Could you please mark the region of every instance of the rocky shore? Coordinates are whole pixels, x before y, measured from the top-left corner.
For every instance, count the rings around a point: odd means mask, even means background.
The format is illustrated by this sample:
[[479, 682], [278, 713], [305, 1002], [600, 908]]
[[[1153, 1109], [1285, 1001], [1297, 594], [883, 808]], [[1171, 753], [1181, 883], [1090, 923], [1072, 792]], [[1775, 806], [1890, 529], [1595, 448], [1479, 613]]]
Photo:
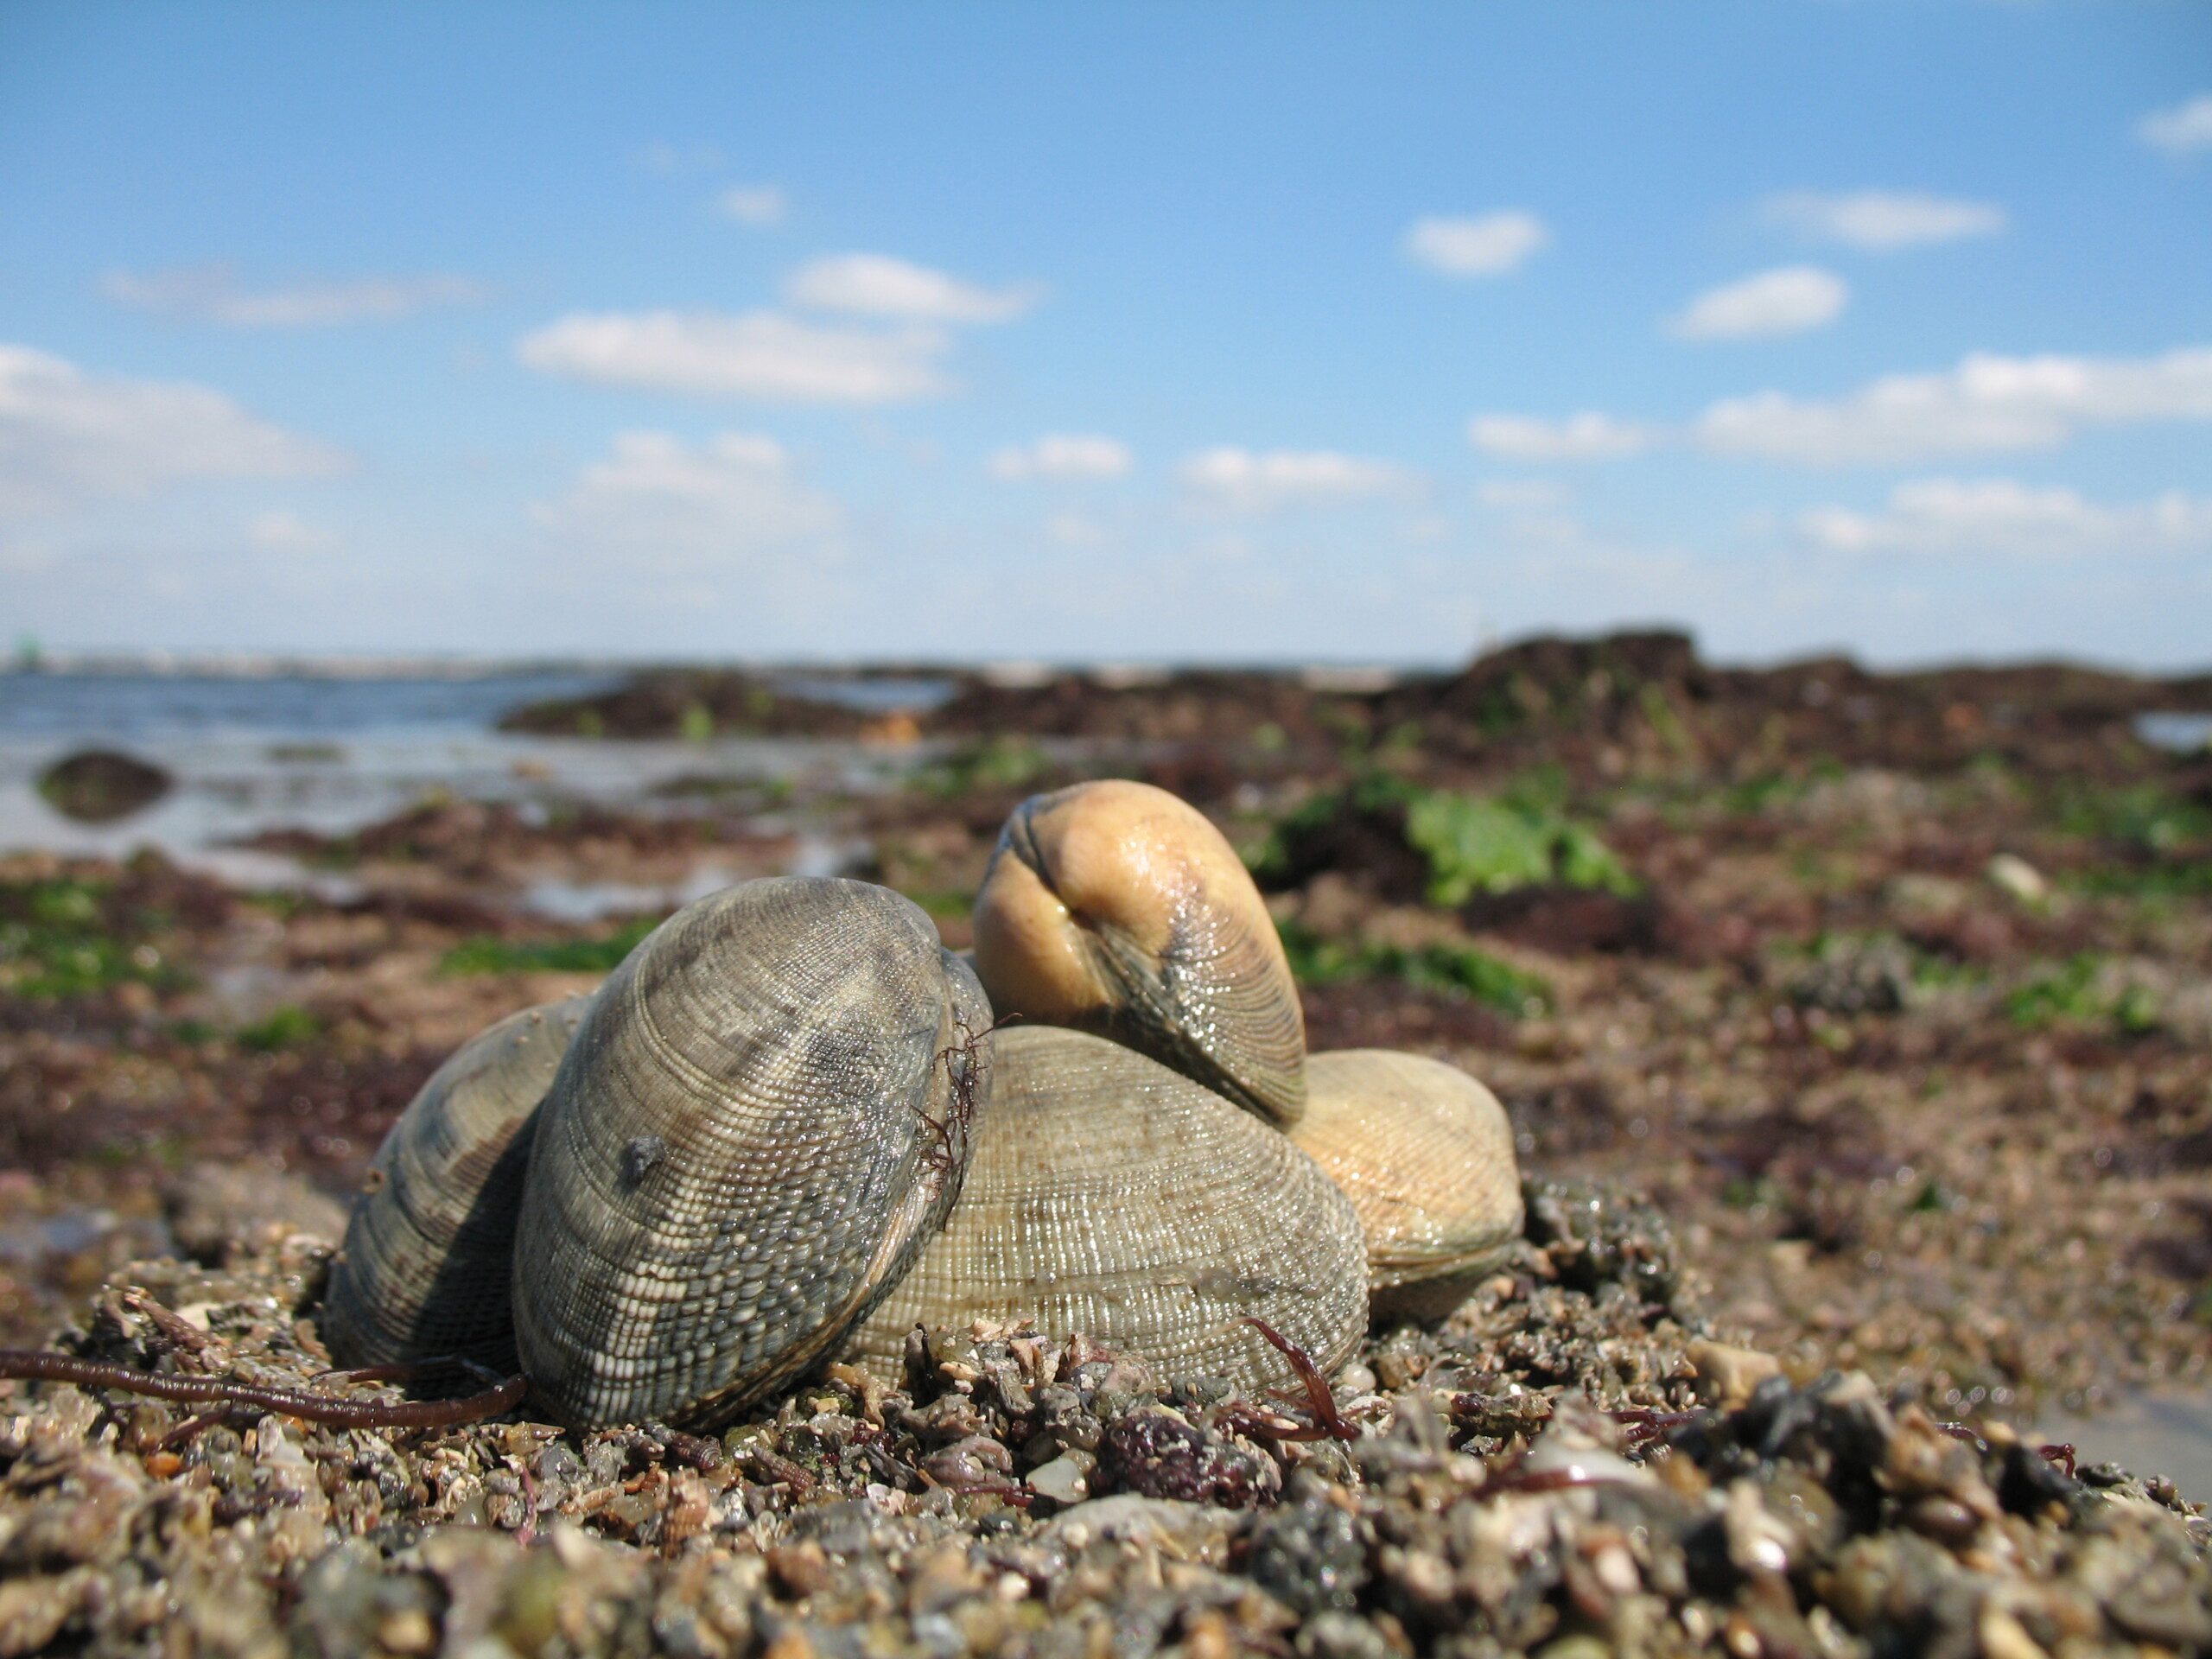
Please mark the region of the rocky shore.
[[1270, 1440], [1255, 1414], [1311, 1421], [1310, 1402], [1236, 1402], [1127, 1355], [1046, 1351], [1015, 1332], [944, 1332], [892, 1395], [830, 1376], [712, 1446], [655, 1430], [577, 1437], [517, 1419], [450, 1431], [314, 1428], [275, 1417], [211, 1425], [165, 1448], [184, 1410], [60, 1385], [0, 1384], [0, 1652], [776, 1653], [1521, 1652], [2045, 1653], [2210, 1647], [2202, 1523], [2159, 1468], [2065, 1470], [2024, 1426], [2149, 1388], [2203, 1390], [2212, 1357], [2212, 760], [2145, 742], [2139, 715], [2212, 707], [2212, 688], [2049, 668], [1883, 677], [1840, 664], [1719, 671], [1669, 635], [1520, 646], [1433, 681], [1358, 686], [1280, 674], [958, 682], [933, 710], [829, 716], [799, 737], [900, 755], [894, 786], [857, 789], [831, 767], [771, 785], [722, 772], [718, 703], [671, 705], [698, 760], [682, 787], [626, 804], [435, 798], [351, 834], [267, 833], [256, 853], [302, 879], [249, 887], [165, 861], [0, 857], [0, 1342], [64, 1345], [117, 1363], [304, 1384], [326, 1362], [312, 1317], [328, 1239], [388, 1123], [447, 1052], [510, 1010], [590, 988], [686, 889], [802, 868], [861, 874], [913, 896], [956, 946], [1000, 823], [1022, 796], [1084, 776], [1143, 776], [1204, 806], [1261, 878], [1303, 988], [1311, 1047], [1395, 1046], [1446, 1058], [1491, 1083], [1511, 1111], [1535, 1219], [1519, 1258], [1439, 1332], [1378, 1332], [1335, 1391], [1357, 1440]]
[[[0, 1653], [774, 1656], [1294, 1654], [1311, 1659], [1438, 1653], [1831, 1655], [2212, 1651], [2212, 1528], [2164, 1481], [1940, 1421], [1912, 1391], [1851, 1371], [1809, 1376], [1710, 1338], [1656, 1213], [1603, 1191], [1531, 1185], [1529, 1243], [1444, 1327], [1381, 1332], [1338, 1375], [1332, 1401], [1241, 1401], [1206, 1377], [1170, 1378], [1079, 1339], [1057, 1350], [1018, 1330], [917, 1334], [899, 1389], [837, 1368], [716, 1440], [644, 1426], [582, 1434], [518, 1418], [449, 1430], [329, 1429], [258, 1412], [186, 1421], [187, 1408], [76, 1386], [16, 1384], [0, 1405]], [[238, 1230], [215, 1266], [134, 1263], [63, 1338], [71, 1351], [138, 1369], [332, 1388], [313, 1316], [328, 1243], [273, 1224]], [[1275, 1439], [1277, 1430], [1327, 1418], [1348, 1438]]]

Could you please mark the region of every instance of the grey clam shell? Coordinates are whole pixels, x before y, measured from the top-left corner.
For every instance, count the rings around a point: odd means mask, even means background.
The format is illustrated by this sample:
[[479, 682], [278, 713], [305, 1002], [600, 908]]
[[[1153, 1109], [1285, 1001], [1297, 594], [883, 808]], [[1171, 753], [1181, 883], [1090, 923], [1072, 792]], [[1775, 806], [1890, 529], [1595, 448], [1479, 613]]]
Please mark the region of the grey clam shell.
[[340, 1363], [361, 1367], [455, 1355], [505, 1370], [515, 1363], [509, 1285], [514, 1233], [530, 1148], [531, 1119], [554, 1077], [589, 999], [580, 997], [511, 1014], [468, 1041], [435, 1071], [396, 1122], [370, 1166], [333, 1268], [322, 1330]]
[[1055, 1340], [1077, 1332], [1149, 1361], [1166, 1376], [1219, 1375], [1248, 1389], [1294, 1381], [1286, 1360], [1244, 1321], [1257, 1316], [1330, 1369], [1350, 1356], [1368, 1322], [1363, 1237], [1351, 1205], [1311, 1159], [1255, 1116], [1147, 1057], [1096, 1036], [1065, 1029], [1014, 1026], [995, 1036], [993, 1095], [975, 1122], [976, 1151], [962, 1196], [945, 1227], [848, 1344], [848, 1355], [883, 1375], [896, 1376], [906, 1335], [916, 1325], [962, 1329], [976, 1320], [1030, 1321]]
[[989, 1026], [988, 1007], [971, 972], [944, 950], [925, 912], [896, 893], [853, 880], [791, 878], [743, 883], [680, 911], [639, 946], [595, 996], [541, 1111], [522, 1205], [512, 1278], [518, 1348], [537, 1409], [575, 1425], [657, 1419], [714, 1427], [810, 1366], [895, 1282], [953, 1204], [968, 1158], [967, 1116], [988, 1096], [988, 1049], [967, 1040]]

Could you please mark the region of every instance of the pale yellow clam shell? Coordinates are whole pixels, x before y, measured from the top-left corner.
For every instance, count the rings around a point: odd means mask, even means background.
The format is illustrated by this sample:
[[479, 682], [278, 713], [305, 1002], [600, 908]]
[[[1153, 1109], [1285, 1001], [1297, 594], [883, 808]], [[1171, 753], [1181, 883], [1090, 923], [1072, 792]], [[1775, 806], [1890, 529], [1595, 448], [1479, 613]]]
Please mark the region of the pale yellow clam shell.
[[962, 1195], [944, 1229], [848, 1344], [847, 1355], [886, 1376], [897, 1376], [906, 1335], [916, 1325], [963, 1330], [976, 1321], [1031, 1322], [1054, 1341], [1078, 1332], [1148, 1362], [1163, 1376], [1223, 1376], [1247, 1390], [1294, 1382], [1289, 1365], [1244, 1319], [1257, 1316], [1331, 1370], [1352, 1352], [1367, 1327], [1364, 1244], [1352, 1205], [1312, 1160], [1251, 1114], [1142, 1055], [1098, 1037], [1058, 1028], [1014, 1026], [996, 1034], [991, 1102], [976, 1120], [974, 1156]]
[[1308, 1110], [1290, 1137], [1323, 1167], [1350, 1198], [1362, 1224], [1376, 1318], [1439, 1318], [1451, 1311], [1500, 1259], [1522, 1230], [1522, 1209], [1512, 1130], [1505, 1111], [1493, 1094], [1475, 1078], [1441, 1061], [1390, 1051], [1367, 1049], [1319, 1053], [1308, 1057]]
[[997, 1014], [1095, 1032], [1142, 1052], [1282, 1127], [1296, 1121], [1305, 1100], [1302, 1006], [1279, 936], [1257, 887], [1224, 836], [1200, 812], [1164, 791], [1141, 783], [1105, 779], [1026, 800], [1009, 818], [976, 899], [975, 964]]

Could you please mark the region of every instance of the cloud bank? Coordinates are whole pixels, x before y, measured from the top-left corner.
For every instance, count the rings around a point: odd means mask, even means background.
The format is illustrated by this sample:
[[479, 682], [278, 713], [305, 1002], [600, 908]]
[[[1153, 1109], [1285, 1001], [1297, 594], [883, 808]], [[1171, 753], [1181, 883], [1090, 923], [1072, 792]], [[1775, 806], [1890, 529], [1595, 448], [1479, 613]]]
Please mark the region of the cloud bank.
[[1997, 235], [2007, 226], [2005, 209], [1995, 204], [1946, 198], [1922, 193], [1868, 189], [1834, 194], [1798, 190], [1768, 198], [1766, 215], [1809, 239], [1872, 252], [1889, 252], [1906, 248]]
[[1475, 217], [1431, 216], [1419, 219], [1407, 232], [1402, 244], [1406, 256], [1416, 264], [1445, 276], [1462, 278], [1504, 275], [1514, 270], [1549, 242], [1551, 234], [1541, 219], [1522, 210], [1506, 210]]
[[156, 315], [239, 329], [301, 329], [402, 320], [431, 308], [480, 303], [490, 290], [469, 278], [449, 275], [364, 277], [249, 291], [240, 287], [231, 267], [219, 265], [139, 274], [114, 270], [101, 279], [102, 294], [115, 302]]
[[1827, 325], [1840, 316], [1848, 299], [1848, 287], [1840, 277], [1815, 266], [1792, 266], [1772, 270], [1707, 290], [1669, 321], [1669, 329], [1678, 337], [1694, 340], [1763, 339], [1789, 335]]
[[887, 255], [855, 253], [815, 259], [794, 272], [785, 283], [785, 297], [791, 303], [809, 308], [861, 315], [949, 324], [976, 324], [1007, 321], [1023, 315], [1035, 304], [1041, 292], [1032, 285], [992, 289]]
[[1802, 536], [1817, 546], [1837, 552], [2058, 558], [2151, 552], [2212, 552], [2212, 500], [2172, 491], [2148, 502], [2116, 506], [2099, 505], [2069, 487], [2033, 487], [2009, 480], [1964, 480], [1940, 478], [1901, 484], [1891, 492], [1885, 509], [1874, 514], [1828, 506], [1805, 512], [1797, 522]]
[[867, 406], [905, 403], [942, 394], [951, 388], [939, 365], [949, 346], [942, 333], [924, 327], [885, 331], [810, 323], [767, 310], [738, 314], [664, 311], [569, 315], [524, 337], [516, 346], [518, 361], [543, 373], [608, 386], [762, 401]]
[[1227, 445], [1192, 455], [1179, 468], [1179, 480], [1192, 494], [1213, 505], [1240, 512], [1268, 512], [1294, 505], [1331, 505], [1409, 496], [1418, 489], [1418, 476], [1394, 463], [1334, 452], [1255, 451]]
[[1127, 444], [1112, 437], [1081, 435], [1046, 435], [1027, 445], [1004, 447], [994, 454], [987, 465], [993, 476], [1010, 481], [1041, 480], [1066, 481], [1111, 480], [1125, 476], [1134, 468], [1134, 455]]
[[340, 472], [347, 462], [338, 450], [256, 417], [219, 391], [194, 385], [89, 375], [65, 359], [21, 346], [0, 344], [0, 517], [48, 512], [105, 498], [140, 496], [164, 486], [201, 480], [309, 478]]

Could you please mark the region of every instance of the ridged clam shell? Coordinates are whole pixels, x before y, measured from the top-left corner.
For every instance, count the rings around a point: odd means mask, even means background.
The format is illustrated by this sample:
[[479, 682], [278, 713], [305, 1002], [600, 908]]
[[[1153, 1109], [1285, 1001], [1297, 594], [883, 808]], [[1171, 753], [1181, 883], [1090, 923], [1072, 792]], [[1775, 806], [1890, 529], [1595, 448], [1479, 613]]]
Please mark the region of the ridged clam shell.
[[363, 1367], [455, 1354], [500, 1370], [512, 1370], [514, 1356], [509, 1285], [514, 1231], [530, 1147], [531, 1118], [550, 1085], [589, 999], [579, 997], [522, 1011], [500, 1020], [463, 1046], [432, 1074], [389, 1132], [355, 1200], [340, 1252], [334, 1262], [322, 1332], [340, 1364]]
[[1357, 1209], [1364, 1235], [1376, 1318], [1440, 1318], [1460, 1302], [1521, 1231], [1522, 1208], [1510, 1123], [1495, 1096], [1478, 1080], [1440, 1061], [1389, 1051], [1369, 1049], [1319, 1053], [1308, 1057], [1308, 1110], [1290, 1137], [1333, 1177]]
[[898, 1278], [957, 1197], [967, 1155], [966, 1103], [987, 1097], [988, 1072], [963, 1036], [988, 1027], [989, 1011], [972, 974], [942, 948], [933, 925], [914, 904], [882, 888], [845, 880], [785, 878], [745, 883], [686, 907], [646, 938], [597, 993], [541, 1111], [518, 1229], [513, 1293], [518, 1356], [532, 1382], [532, 1408], [575, 1425], [655, 1419], [710, 1427], [807, 1368]]
[[1309, 1158], [1255, 1116], [1144, 1056], [1096, 1036], [1061, 1029], [1014, 1026], [996, 1034], [992, 1099], [976, 1118], [976, 1153], [959, 1204], [911, 1271], [860, 1328], [847, 1353], [886, 1376], [897, 1376], [906, 1335], [916, 1325], [963, 1329], [976, 1320], [1030, 1320], [1054, 1340], [1079, 1332], [1149, 1362], [1165, 1376], [1220, 1375], [1249, 1389], [1294, 1381], [1285, 1360], [1243, 1320], [1254, 1315], [1304, 1348], [1326, 1370], [1342, 1363], [1363, 1335], [1368, 1319], [1363, 1236], [1351, 1205]]
[[1026, 801], [1010, 816], [977, 896], [975, 918], [976, 969], [998, 1014], [1094, 1032], [1144, 1052], [1282, 1127], [1297, 1120], [1305, 1098], [1303, 1010], [1279, 936], [1258, 889], [1224, 836], [1198, 811], [1164, 791], [1141, 783], [1109, 780], [1084, 784]]

